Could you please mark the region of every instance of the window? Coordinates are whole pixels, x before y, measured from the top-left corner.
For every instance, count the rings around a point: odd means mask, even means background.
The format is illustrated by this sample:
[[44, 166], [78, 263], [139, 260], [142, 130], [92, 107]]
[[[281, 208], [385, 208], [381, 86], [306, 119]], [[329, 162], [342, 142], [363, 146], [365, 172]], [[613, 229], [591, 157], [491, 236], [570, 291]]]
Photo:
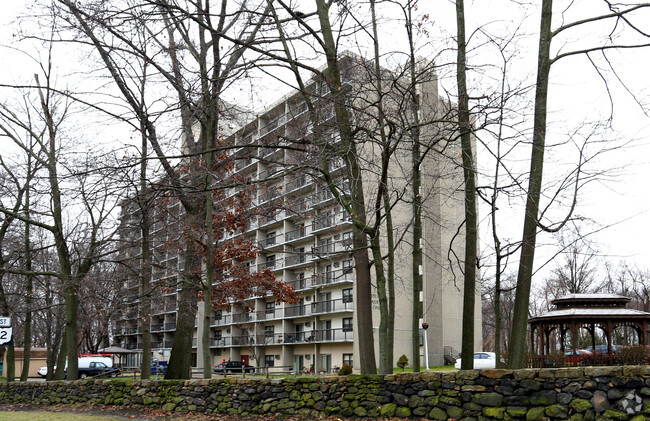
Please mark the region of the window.
[[266, 302], [265, 306], [266, 310], [266, 314], [274, 314], [275, 312], [275, 302]]
[[353, 259], [347, 259], [349, 260], [344, 260], [342, 264], [343, 270], [343, 274], [348, 274], [352, 273], [354, 263]]
[[346, 232], [342, 234], [342, 245], [347, 248], [351, 247], [352, 245], [352, 232]]
[[268, 233], [266, 236], [266, 246], [271, 246], [276, 244], [276, 232], [275, 231]]
[[215, 320], [222, 320], [223, 315], [222, 314], [222, 310], [214, 310]]
[[265, 326], [264, 328], [265, 336], [268, 337], [272, 337], [274, 334], [274, 326]]
[[343, 364], [347, 364], [353, 367], [353, 354], [343, 354]]
[[266, 258], [266, 267], [269, 268], [275, 268], [275, 255], [271, 255]]
[[353, 292], [352, 288], [347, 288], [349, 289], [343, 289], [342, 292], [342, 299], [343, 303], [349, 303], [353, 302]]
[[353, 330], [353, 319], [351, 318], [343, 318], [342, 321], [343, 330], [344, 332], [348, 332]]
[[265, 366], [269, 367], [273, 367], [274, 366], [274, 362], [275, 360], [274, 355], [265, 355], [264, 360], [264, 362]]

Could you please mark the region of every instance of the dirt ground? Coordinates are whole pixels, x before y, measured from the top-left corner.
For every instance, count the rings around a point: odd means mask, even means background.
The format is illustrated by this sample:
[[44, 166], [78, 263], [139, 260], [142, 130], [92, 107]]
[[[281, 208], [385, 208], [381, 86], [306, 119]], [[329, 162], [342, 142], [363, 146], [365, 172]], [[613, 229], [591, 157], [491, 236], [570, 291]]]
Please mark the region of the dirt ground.
[[[0, 414], [13, 411], [21, 411], [38, 412], [47, 411], [51, 412], [72, 413], [80, 415], [84, 414], [117, 418], [126, 420], [145, 421], [178, 421], [182, 420], [195, 421], [305, 421], [315, 420], [313, 417], [286, 417], [278, 415], [270, 414], [262, 416], [240, 417], [229, 415], [225, 415], [193, 413], [185, 413], [171, 412], [141, 408], [114, 406], [72, 405], [56, 405], [45, 407], [41, 407], [29, 405], [12, 405], [0, 404]], [[320, 418], [321, 421], [342, 421], [342, 419], [337, 417]], [[383, 418], [384, 421], [406, 421], [406, 418]]]
[[[295, 421], [304, 421], [308, 418], [294, 417], [284, 417], [273, 415], [249, 417], [239, 417], [228, 415], [207, 414], [195, 413], [181, 413], [147, 409], [116, 406], [67, 405], [57, 405], [45, 407], [40, 407], [29, 405], [0, 405], [0, 412], [24, 411], [37, 412], [45, 411], [103, 416], [139, 421], [177, 421], [181, 420], [196, 421], [223, 421], [227, 420], [250, 421], [256, 420], [265, 421], [278, 421], [282, 420]], [[327, 418], [328, 421], [340, 420], [340, 418]]]

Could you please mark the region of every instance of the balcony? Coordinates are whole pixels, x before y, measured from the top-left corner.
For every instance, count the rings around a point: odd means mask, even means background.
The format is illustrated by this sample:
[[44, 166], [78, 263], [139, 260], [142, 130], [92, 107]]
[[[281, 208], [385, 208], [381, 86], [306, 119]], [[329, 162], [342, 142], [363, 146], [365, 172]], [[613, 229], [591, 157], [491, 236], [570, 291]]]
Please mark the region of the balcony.
[[286, 184], [286, 191], [291, 192], [295, 191], [303, 187], [313, 184], [313, 179], [305, 174], [295, 174], [295, 179]]
[[311, 303], [311, 314], [317, 314], [330, 313], [344, 311], [353, 311], [354, 307], [353, 303], [350, 299], [338, 299], [322, 301], [315, 302]]
[[227, 325], [232, 323], [232, 315], [228, 314], [224, 315], [222, 315], [215, 317], [211, 318], [211, 326], [220, 326]]
[[307, 227], [301, 226], [293, 230], [284, 233], [284, 238], [285, 242], [288, 242], [298, 240], [307, 237], [307, 233], [306, 228]]
[[283, 267], [284, 265], [284, 259], [274, 259], [257, 265], [257, 271], [260, 272], [266, 269], [273, 270], [275, 270]]
[[151, 342], [151, 348], [153, 349], [157, 349], [162, 348], [163, 344], [163, 341], [158, 341], [154, 342]]
[[233, 323], [243, 323], [256, 321], [255, 313], [251, 312], [249, 313], [234, 314], [232, 315]]
[[319, 342], [352, 342], [354, 339], [353, 330], [339, 328], [335, 329], [330, 329], [312, 330], [305, 332], [284, 333], [283, 338], [284, 344], [314, 343]]
[[259, 311], [255, 313], [257, 322], [258, 321], [271, 320], [276, 319], [281, 317], [281, 310], [279, 309], [276, 309], [272, 310], [265, 310]]
[[297, 254], [291, 255], [285, 258], [285, 265], [286, 267], [298, 265], [300, 264], [309, 262], [311, 260], [310, 256], [306, 253], [299, 253]]
[[159, 332], [164, 330], [164, 324], [162, 323], [158, 324], [152, 324], [151, 327], [151, 332]]
[[172, 348], [173, 344], [173, 340], [171, 341], [164, 341], [163, 344], [163, 348]]
[[169, 323], [164, 323], [163, 330], [166, 331], [172, 331], [176, 329], [176, 322], [167, 322]]
[[344, 282], [353, 282], [354, 278], [354, 271], [352, 267], [345, 267], [342, 269], [315, 274], [311, 276], [309, 286], [311, 287], [315, 287], [332, 284]]
[[324, 215], [317, 217], [312, 220], [312, 232], [316, 231], [323, 230], [334, 227], [338, 227], [342, 224], [346, 224], [351, 222], [351, 219], [347, 213], [348, 212], [340, 212], [336, 214], [330, 214]]
[[133, 335], [142, 333], [140, 327], [128, 327], [124, 329], [124, 334], [127, 335]]

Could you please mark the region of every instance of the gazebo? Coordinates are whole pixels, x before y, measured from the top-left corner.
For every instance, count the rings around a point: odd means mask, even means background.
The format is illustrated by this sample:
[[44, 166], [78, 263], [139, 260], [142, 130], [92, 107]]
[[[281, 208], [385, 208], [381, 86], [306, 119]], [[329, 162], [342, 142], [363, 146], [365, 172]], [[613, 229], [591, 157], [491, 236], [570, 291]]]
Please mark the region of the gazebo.
[[541, 366], [544, 367], [545, 355], [551, 354], [550, 337], [554, 330], [559, 334], [561, 351], [565, 352], [564, 345], [567, 332], [571, 333], [571, 346], [573, 350], [577, 349], [578, 329], [583, 328], [590, 333], [592, 341], [592, 349], [595, 349], [595, 328], [602, 329], [608, 345], [608, 363], [613, 365], [612, 346], [612, 334], [615, 329], [622, 326], [630, 327], [636, 332], [639, 345], [647, 345], [647, 327], [650, 320], [650, 313], [632, 309], [626, 308], [631, 298], [614, 294], [570, 294], [551, 301], [555, 308], [547, 313], [529, 319], [530, 329], [530, 347], [533, 352], [537, 351], [541, 358]]

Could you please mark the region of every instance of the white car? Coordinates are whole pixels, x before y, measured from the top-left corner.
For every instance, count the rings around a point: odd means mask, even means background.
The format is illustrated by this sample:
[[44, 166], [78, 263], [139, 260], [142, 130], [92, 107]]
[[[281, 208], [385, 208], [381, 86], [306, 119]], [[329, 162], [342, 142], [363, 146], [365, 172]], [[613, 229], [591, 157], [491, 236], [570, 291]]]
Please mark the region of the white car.
[[[474, 360], [473, 369], [492, 369], [496, 368], [496, 357], [495, 353], [491, 352], [475, 352], [474, 355]], [[462, 359], [458, 358], [455, 364], [455, 369], [461, 369], [461, 360]]]
[[47, 366], [44, 366], [39, 368], [38, 373], [40, 376], [45, 377], [47, 376]]

